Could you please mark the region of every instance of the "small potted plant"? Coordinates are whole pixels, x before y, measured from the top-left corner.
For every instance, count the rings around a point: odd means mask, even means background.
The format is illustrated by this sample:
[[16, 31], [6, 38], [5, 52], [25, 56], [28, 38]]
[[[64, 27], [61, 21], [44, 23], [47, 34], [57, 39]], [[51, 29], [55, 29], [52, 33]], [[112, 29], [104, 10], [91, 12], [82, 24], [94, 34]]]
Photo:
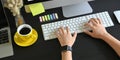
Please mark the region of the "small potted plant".
[[21, 15], [20, 11], [23, 6], [23, 0], [4, 0], [4, 6], [10, 10], [15, 18], [16, 26], [17, 27], [20, 25], [25, 23], [25, 22], [22, 15]]

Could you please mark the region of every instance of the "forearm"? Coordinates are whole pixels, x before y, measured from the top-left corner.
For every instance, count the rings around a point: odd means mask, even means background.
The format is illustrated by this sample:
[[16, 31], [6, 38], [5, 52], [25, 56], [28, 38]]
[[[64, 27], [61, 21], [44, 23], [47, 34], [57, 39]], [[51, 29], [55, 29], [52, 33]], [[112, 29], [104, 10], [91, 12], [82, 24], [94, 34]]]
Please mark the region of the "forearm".
[[115, 38], [111, 35], [110, 34], [106, 34], [105, 37], [104, 35], [102, 39], [112, 47], [116, 53], [120, 56], [120, 41]]
[[72, 52], [70, 51], [66, 51], [61, 53], [62, 55], [62, 60], [72, 60]]

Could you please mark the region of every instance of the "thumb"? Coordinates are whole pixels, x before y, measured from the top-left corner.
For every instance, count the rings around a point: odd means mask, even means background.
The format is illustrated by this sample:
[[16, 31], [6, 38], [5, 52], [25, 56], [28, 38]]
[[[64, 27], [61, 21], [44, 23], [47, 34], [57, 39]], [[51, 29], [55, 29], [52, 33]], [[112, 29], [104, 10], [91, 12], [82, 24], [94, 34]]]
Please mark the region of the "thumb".
[[77, 32], [74, 32], [73, 36], [74, 40], [77, 36]]
[[92, 34], [90, 31], [86, 30], [84, 30], [84, 34], [85, 33], [91, 36]]

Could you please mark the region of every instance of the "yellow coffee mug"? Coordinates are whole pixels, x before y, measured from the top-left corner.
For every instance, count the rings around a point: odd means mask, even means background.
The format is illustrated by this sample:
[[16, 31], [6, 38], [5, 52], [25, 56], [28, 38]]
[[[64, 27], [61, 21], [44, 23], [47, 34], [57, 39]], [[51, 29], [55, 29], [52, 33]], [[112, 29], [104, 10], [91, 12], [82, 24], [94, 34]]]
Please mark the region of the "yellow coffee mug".
[[38, 36], [37, 31], [30, 26], [31, 25], [25, 24], [20, 25], [17, 29], [17, 31], [14, 36], [14, 40], [16, 44], [20, 46], [25, 47], [29, 46], [33, 44], [37, 41]]

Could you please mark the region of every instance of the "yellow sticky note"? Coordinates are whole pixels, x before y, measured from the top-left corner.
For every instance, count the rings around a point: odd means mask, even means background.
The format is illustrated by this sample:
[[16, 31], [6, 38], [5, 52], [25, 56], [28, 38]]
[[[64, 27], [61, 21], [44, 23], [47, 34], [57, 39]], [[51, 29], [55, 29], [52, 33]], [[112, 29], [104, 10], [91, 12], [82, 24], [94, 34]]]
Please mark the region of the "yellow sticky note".
[[25, 9], [26, 13], [31, 13], [31, 11], [29, 7], [29, 5], [25, 5]]
[[30, 4], [29, 7], [31, 11], [33, 16], [35, 16], [41, 13], [45, 12], [45, 11], [44, 7], [42, 3], [36, 3], [34, 4]]

